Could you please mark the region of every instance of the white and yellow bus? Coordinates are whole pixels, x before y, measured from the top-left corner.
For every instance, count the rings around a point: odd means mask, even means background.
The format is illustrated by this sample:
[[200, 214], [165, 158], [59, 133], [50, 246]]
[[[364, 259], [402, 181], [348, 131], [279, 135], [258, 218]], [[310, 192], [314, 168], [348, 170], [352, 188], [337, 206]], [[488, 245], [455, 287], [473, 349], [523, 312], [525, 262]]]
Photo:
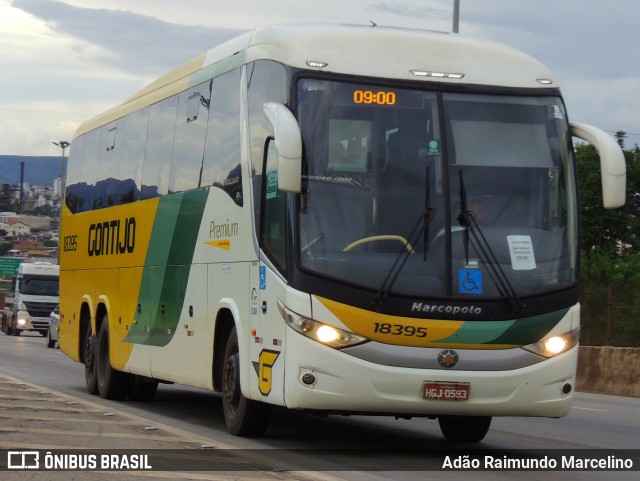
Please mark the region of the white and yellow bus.
[[592, 127], [569, 122], [556, 80], [542, 64], [510, 48], [447, 34], [377, 27], [307, 26], [261, 27], [215, 48], [156, 81], [120, 105], [81, 125], [72, 143], [62, 224], [60, 346], [68, 356], [85, 364], [87, 390], [109, 399], [152, 399], [159, 383], [174, 382], [222, 393], [225, 419], [230, 433], [247, 436], [263, 434], [273, 405], [311, 412], [433, 417], [448, 440], [481, 441], [494, 416], [565, 416], [574, 393], [579, 331], [578, 276], [578, 205], [572, 135], [594, 142], [602, 157], [603, 205], [612, 208], [625, 203], [625, 164], [620, 148], [610, 136]]

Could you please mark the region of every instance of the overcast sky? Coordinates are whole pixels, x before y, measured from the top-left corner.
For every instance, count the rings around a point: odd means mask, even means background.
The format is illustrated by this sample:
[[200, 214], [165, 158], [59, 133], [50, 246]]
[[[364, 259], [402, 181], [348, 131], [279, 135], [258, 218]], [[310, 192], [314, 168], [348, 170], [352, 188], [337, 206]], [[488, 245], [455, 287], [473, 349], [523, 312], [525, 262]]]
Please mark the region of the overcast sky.
[[[275, 23], [304, 23], [317, 22], [366, 24], [371, 20], [384, 25], [451, 31], [453, 0], [190, 0], [0, 0], [0, 154], [29, 155], [59, 155], [61, 150], [50, 141], [70, 140], [81, 122], [119, 103], [155, 78], [227, 39], [257, 26]], [[502, 42], [529, 53], [548, 66], [559, 80], [571, 120], [589, 123], [608, 131], [628, 131], [627, 147], [640, 143], [640, 1], [633, 0], [461, 0], [460, 34]]]

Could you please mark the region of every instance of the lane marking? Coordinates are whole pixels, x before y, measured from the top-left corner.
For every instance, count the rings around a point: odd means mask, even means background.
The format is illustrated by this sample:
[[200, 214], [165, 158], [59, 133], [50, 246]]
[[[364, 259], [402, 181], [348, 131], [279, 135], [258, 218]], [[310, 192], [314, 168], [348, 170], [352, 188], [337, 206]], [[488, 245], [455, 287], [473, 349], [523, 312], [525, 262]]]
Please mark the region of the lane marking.
[[573, 406], [572, 409], [588, 411], [597, 412], [605, 412], [603, 413], [610, 412], [611, 411], [599, 409], [590, 408], [580, 407]]

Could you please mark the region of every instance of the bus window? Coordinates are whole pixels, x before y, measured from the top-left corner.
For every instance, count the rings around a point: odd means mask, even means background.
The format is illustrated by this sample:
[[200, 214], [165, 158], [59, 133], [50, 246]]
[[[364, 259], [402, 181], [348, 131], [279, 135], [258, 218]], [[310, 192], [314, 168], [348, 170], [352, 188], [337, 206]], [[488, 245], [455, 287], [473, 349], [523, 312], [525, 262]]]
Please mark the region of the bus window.
[[117, 204], [117, 181], [120, 151], [120, 140], [118, 136], [118, 127], [121, 121], [115, 121], [101, 129], [99, 151], [99, 159], [96, 177], [96, 182], [93, 209], [99, 209]]
[[[264, 217], [262, 221], [261, 242], [262, 246], [269, 257], [274, 261], [276, 266], [281, 270], [286, 272], [286, 226], [285, 193], [278, 189], [277, 171], [270, 171], [265, 173], [264, 178], [265, 185], [263, 187], [264, 196], [263, 213]], [[267, 150], [267, 162], [265, 168], [268, 170], [275, 166], [275, 141], [270, 139]]]
[[[254, 176], [253, 180], [255, 205], [259, 207], [262, 196], [261, 190], [265, 142], [268, 137], [273, 135], [272, 128], [263, 111], [263, 105], [267, 102], [275, 102], [286, 103], [287, 98], [286, 81], [286, 71], [282, 65], [273, 61], [261, 60], [247, 66], [249, 121], [251, 169]], [[256, 221], [260, 218], [256, 214]]]
[[242, 205], [242, 192], [240, 164], [240, 98], [239, 94], [240, 76], [239, 68], [213, 79], [212, 83], [211, 106], [208, 120], [206, 145], [202, 170], [201, 186], [213, 185], [226, 191], [229, 195], [238, 205]]
[[169, 192], [178, 192], [193, 189], [199, 186], [205, 143], [205, 139], [211, 92], [211, 80], [192, 88], [180, 94], [179, 99], [178, 117], [176, 127], [176, 134], [169, 186]]
[[168, 188], [174, 139], [178, 106], [178, 96], [173, 96], [151, 106], [150, 119], [143, 171], [141, 199], [151, 198], [160, 195], [168, 194]]
[[92, 210], [94, 203], [96, 174], [99, 155], [99, 140], [100, 130], [96, 130], [86, 134], [84, 149], [84, 153], [81, 171], [81, 176], [84, 185], [81, 185], [79, 189], [81, 193], [78, 200], [78, 207], [77, 212], [83, 212]]
[[137, 200], [139, 196], [142, 171], [149, 119], [149, 106], [130, 114], [125, 117], [123, 124], [121, 137], [122, 141], [121, 156], [118, 175], [119, 182], [117, 188], [118, 204], [125, 204]]
[[69, 161], [67, 167], [67, 185], [65, 195], [65, 201], [66, 205], [73, 214], [79, 211], [79, 205], [83, 197], [81, 179], [84, 151], [85, 135], [75, 139], [70, 150]]

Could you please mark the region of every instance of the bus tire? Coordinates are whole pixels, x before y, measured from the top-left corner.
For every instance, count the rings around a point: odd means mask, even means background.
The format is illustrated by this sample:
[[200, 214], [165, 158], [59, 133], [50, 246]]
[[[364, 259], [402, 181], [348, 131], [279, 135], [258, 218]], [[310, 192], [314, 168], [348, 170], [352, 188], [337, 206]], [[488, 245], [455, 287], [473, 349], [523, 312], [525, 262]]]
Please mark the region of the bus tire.
[[112, 400], [121, 400], [125, 398], [128, 393], [130, 380], [127, 374], [113, 368], [110, 363], [109, 344], [109, 322], [107, 314], [105, 314], [102, 322], [98, 339], [96, 357], [96, 372], [98, 391], [101, 398]]
[[439, 416], [438, 420], [441, 431], [447, 441], [453, 442], [470, 443], [476, 443], [482, 441], [486, 435], [491, 424], [492, 417], [488, 416]]
[[222, 380], [223, 404], [224, 417], [228, 432], [234, 435], [246, 437], [257, 437], [263, 435], [268, 426], [272, 410], [272, 405], [248, 399], [242, 394], [240, 384], [240, 363], [236, 328], [234, 327], [229, 335], [225, 350]]
[[85, 367], [85, 381], [87, 390], [90, 394], [95, 395], [99, 394], [98, 387], [96, 369], [96, 360], [97, 340], [95, 336], [92, 336], [90, 322], [87, 322], [85, 328], [82, 346], [84, 350], [83, 355], [83, 360]]

